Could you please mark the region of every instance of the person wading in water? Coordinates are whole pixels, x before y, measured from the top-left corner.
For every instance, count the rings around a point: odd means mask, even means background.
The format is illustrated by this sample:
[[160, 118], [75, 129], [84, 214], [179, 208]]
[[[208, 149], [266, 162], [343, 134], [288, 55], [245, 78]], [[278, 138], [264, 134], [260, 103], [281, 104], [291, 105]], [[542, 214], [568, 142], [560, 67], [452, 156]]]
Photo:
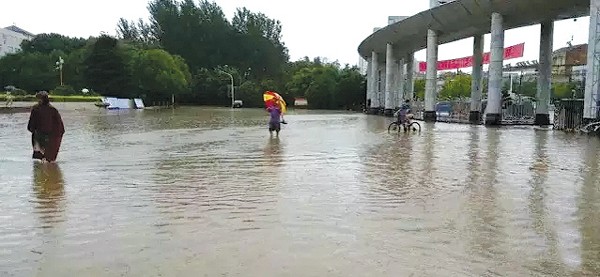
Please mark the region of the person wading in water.
[[65, 131], [62, 119], [57, 109], [50, 104], [48, 92], [42, 91], [36, 94], [39, 103], [32, 107], [27, 129], [32, 133], [33, 159], [38, 159], [44, 161], [53, 162], [56, 160], [60, 147], [63, 135]]

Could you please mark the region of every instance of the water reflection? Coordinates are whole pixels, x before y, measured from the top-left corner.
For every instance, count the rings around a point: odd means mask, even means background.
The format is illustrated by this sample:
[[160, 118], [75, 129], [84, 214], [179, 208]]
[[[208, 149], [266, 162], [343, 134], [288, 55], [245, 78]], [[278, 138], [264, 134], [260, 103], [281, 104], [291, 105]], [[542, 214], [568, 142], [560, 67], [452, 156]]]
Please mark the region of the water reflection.
[[528, 209], [533, 221], [532, 223], [534, 232], [540, 237], [544, 246], [542, 252], [538, 254], [540, 258], [533, 266], [533, 270], [549, 274], [557, 274], [562, 275], [566, 274], [565, 270], [560, 261], [558, 236], [555, 229], [552, 225], [548, 208], [546, 204], [548, 180], [548, 174], [551, 163], [547, 151], [547, 142], [549, 134], [547, 131], [536, 131], [534, 137], [534, 150], [530, 170], [532, 173], [531, 179], [529, 183], [531, 187], [528, 197]]
[[[423, 173], [422, 183], [425, 188], [427, 193], [428, 192], [437, 186], [434, 183], [435, 168], [434, 165], [434, 151], [436, 151], [435, 142], [435, 134], [431, 127], [427, 129], [431, 131], [429, 131], [425, 134], [424, 139], [425, 141], [423, 145], [423, 153], [422, 164], [423, 168], [419, 170]], [[426, 193], [423, 197], [426, 197], [431, 194]]]
[[468, 173], [467, 182], [465, 186], [466, 190], [472, 189], [477, 186], [479, 181], [481, 172], [480, 167], [481, 160], [480, 153], [480, 129], [476, 126], [470, 126], [469, 144], [468, 153], [468, 168], [467, 166]]
[[264, 153], [267, 163], [270, 167], [274, 167], [279, 166], [282, 164], [283, 158], [283, 151], [281, 143], [281, 139], [278, 137], [270, 137], [265, 148], [264, 149]]
[[598, 150], [600, 146], [600, 142], [595, 138], [591, 138], [587, 143], [585, 155], [586, 167], [584, 171], [584, 178], [579, 197], [578, 210], [577, 215], [579, 218], [581, 237], [581, 272], [578, 273], [582, 276], [591, 276], [600, 273], [600, 180], [598, 177], [600, 173], [599, 166], [599, 159]]
[[[486, 153], [481, 180], [472, 184], [472, 189], [468, 190], [469, 197], [467, 212], [470, 214], [466, 228], [469, 252], [475, 254], [472, 258], [477, 262], [485, 260], [489, 260], [493, 257], [505, 257], [502, 259], [508, 259], [507, 253], [503, 246], [505, 242], [506, 236], [503, 232], [504, 211], [499, 200], [497, 174], [498, 176], [498, 161], [500, 149], [499, 145], [501, 138], [501, 133], [500, 129], [494, 128], [487, 128], [485, 132]], [[493, 274], [491, 275], [502, 274], [503, 268], [501, 267], [506, 260], [497, 259], [493, 262], [487, 264], [487, 268], [482, 269], [486, 275]], [[471, 160], [472, 167], [476, 166], [476, 162]], [[476, 179], [477, 175], [472, 175], [470, 179]]]
[[[358, 276], [594, 276], [600, 272], [600, 194], [598, 154], [600, 147], [598, 140], [567, 136], [559, 132], [537, 132], [530, 128], [489, 128], [439, 123], [424, 124], [422, 133], [387, 134], [388, 118], [361, 115], [339, 116], [308, 111], [294, 115], [281, 138], [269, 139], [263, 109], [211, 109], [187, 107], [173, 110], [115, 114], [93, 110], [87, 113], [64, 110], [68, 131], [60, 165], [34, 164], [33, 173], [20, 135], [27, 115], [14, 119], [0, 117], [5, 132], [0, 132], [0, 141], [4, 146], [0, 163], [0, 235], [0, 276], [36, 276], [59, 276], [120, 275], [139, 276], [181, 276], [201, 272], [211, 276], [228, 275], [262, 276], [267, 275]], [[61, 171], [69, 172], [66, 187]], [[97, 153], [96, 158], [85, 158], [89, 153]]]
[[35, 206], [36, 212], [41, 220], [43, 228], [54, 227], [55, 224], [63, 221], [62, 217], [64, 209], [64, 199], [65, 195], [64, 188], [64, 181], [62, 172], [59, 165], [55, 163], [41, 163], [35, 162], [33, 168], [33, 189], [36, 197]]

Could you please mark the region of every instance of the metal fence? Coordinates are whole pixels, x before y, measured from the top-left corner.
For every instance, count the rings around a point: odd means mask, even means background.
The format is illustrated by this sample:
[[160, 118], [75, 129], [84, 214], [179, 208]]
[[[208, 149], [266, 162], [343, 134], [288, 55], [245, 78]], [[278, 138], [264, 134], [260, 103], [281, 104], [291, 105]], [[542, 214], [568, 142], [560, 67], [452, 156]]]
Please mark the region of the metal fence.
[[[509, 100], [502, 103], [502, 124], [509, 125], [529, 125], [534, 124], [535, 118], [535, 102], [531, 99], [523, 98]], [[440, 122], [465, 123], [469, 123], [469, 119], [471, 107], [470, 101], [466, 100], [455, 100], [453, 101], [441, 101], [436, 103], [436, 120]], [[423, 101], [417, 101], [413, 103], [413, 110], [416, 118], [422, 120], [424, 115], [425, 107]], [[486, 105], [486, 101], [483, 100], [480, 109], [482, 116], [479, 123], [483, 123]]]
[[501, 123], [504, 125], [531, 125], [535, 123], [535, 102], [533, 99], [524, 97], [518, 97], [515, 99], [508, 100], [503, 103]]
[[581, 99], [564, 99], [558, 102], [557, 101], [554, 117], [554, 129], [558, 130], [571, 131], [575, 131], [579, 130], [582, 126], [584, 122], [583, 114], [584, 108], [584, 101]]

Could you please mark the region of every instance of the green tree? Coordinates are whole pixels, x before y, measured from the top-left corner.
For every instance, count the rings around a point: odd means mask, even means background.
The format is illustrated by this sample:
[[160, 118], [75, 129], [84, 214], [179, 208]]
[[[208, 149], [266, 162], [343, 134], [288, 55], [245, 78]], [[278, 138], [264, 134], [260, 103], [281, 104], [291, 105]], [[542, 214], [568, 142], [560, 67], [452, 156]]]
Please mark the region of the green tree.
[[8, 55], [0, 59], [0, 83], [1, 87], [11, 85], [29, 92], [35, 92], [41, 90], [45, 90], [49, 91], [59, 84], [59, 75], [55, 68], [55, 61], [50, 55], [39, 53], [27, 53], [22, 52]]
[[171, 94], [180, 95], [189, 91], [191, 80], [191, 75], [186, 64], [181, 57], [173, 56], [164, 50], [157, 49], [141, 50], [133, 58], [132, 64], [133, 85], [140, 95], [144, 95], [147, 100], [161, 100], [170, 99]]
[[49, 54], [55, 51], [61, 51], [65, 53], [69, 53], [76, 50], [83, 48], [86, 44], [86, 40], [82, 38], [73, 38], [54, 33], [48, 34], [44, 33], [35, 36], [32, 40], [24, 40], [21, 44], [21, 48], [23, 52], [32, 53], [36, 53]]
[[[537, 93], [537, 82], [533, 81], [522, 81], [516, 84], [513, 84], [513, 91], [523, 96], [526, 96], [535, 98]], [[509, 85], [505, 86], [505, 89], [508, 90], [508, 86]]]
[[133, 96], [130, 89], [131, 76], [125, 61], [125, 53], [118, 46], [117, 40], [107, 35], [103, 35], [97, 39], [91, 47], [90, 53], [86, 58], [84, 63], [86, 66], [83, 71], [84, 78], [89, 88], [108, 96], [113, 96], [128, 97]]
[[366, 98], [366, 80], [364, 76], [360, 74], [358, 68], [347, 66], [341, 70], [337, 87], [335, 99], [337, 108], [349, 109], [352, 108], [356, 109], [359, 108]]
[[425, 90], [426, 80], [424, 79], [415, 79], [414, 83], [414, 87], [415, 97], [419, 100], [423, 101], [425, 97]]
[[438, 96], [438, 99], [443, 100], [451, 100], [461, 98], [466, 98], [470, 96], [471, 92], [471, 75], [467, 74], [456, 74], [458, 75], [450, 76], [446, 77], [445, 82]]
[[264, 91], [261, 89], [260, 85], [255, 82], [249, 79], [240, 85], [236, 92], [236, 99], [243, 100], [244, 106], [249, 107], [263, 107], [263, 97], [262, 95]]

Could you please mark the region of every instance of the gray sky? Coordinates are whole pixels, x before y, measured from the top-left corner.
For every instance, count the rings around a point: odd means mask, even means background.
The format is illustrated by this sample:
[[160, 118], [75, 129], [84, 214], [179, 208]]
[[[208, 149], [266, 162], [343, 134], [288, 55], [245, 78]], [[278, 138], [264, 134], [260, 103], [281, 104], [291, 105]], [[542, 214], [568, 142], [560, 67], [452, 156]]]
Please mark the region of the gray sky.
[[[428, 8], [429, 0], [378, 0], [364, 1], [330, 0], [279, 1], [267, 0], [215, 0], [223, 9], [228, 19], [232, 17], [236, 8], [245, 6], [252, 11], [265, 13], [269, 17], [280, 20], [283, 26], [283, 40], [289, 49], [292, 60], [296, 60], [306, 56], [313, 57], [318, 56], [325, 57], [330, 61], [338, 60], [342, 63], [357, 64], [358, 60], [357, 48], [360, 42], [372, 32], [373, 27], [385, 27], [388, 15], [412, 15]], [[103, 31], [114, 35], [118, 18], [123, 17], [129, 19], [148, 18], [147, 6], [148, 0], [107, 0], [101, 1], [79, 0], [23, 0], [13, 1], [3, 0], [0, 4], [0, 10], [7, 11], [0, 18], [0, 26], [5, 27], [14, 23], [18, 26], [33, 33], [42, 33], [53, 32], [71, 36], [85, 37], [98, 35]], [[576, 21], [567, 20], [555, 23], [554, 49], [564, 47], [572, 35], [574, 44], [587, 43], [589, 18], [585, 17]], [[536, 59], [539, 51], [539, 25], [506, 31], [505, 46], [525, 42], [525, 58], [504, 62], [513, 63], [518, 61]], [[472, 55], [472, 38], [439, 46], [439, 60], [455, 58]], [[425, 60], [425, 51], [419, 51], [415, 57], [419, 60]], [[486, 35], [485, 50], [489, 51], [489, 35]]]

